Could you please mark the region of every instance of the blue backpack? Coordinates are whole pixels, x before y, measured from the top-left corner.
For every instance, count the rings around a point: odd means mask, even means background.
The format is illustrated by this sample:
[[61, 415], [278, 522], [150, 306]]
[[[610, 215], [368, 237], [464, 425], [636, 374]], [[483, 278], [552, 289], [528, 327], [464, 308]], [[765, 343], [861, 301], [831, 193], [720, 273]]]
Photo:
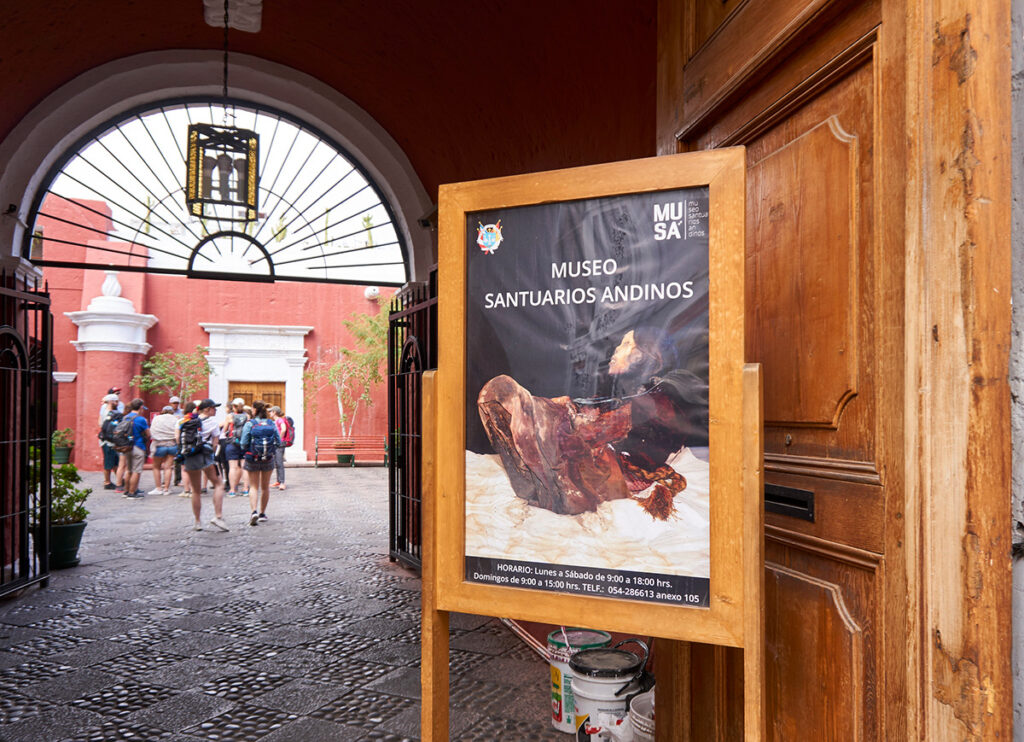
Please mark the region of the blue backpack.
[[251, 428], [247, 454], [251, 454], [251, 460], [260, 461], [273, 460], [278, 444], [278, 438], [277, 427], [271, 419], [253, 418]]

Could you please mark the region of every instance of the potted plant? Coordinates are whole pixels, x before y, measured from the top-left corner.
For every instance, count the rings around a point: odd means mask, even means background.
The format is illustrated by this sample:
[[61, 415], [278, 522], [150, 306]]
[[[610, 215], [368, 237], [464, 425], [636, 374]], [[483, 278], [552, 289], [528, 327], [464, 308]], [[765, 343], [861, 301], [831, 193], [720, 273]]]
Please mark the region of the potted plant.
[[52, 448], [52, 461], [56, 464], [67, 464], [70, 460], [70, 454], [74, 444], [73, 432], [71, 428], [65, 428], [53, 432], [51, 440]]
[[92, 492], [91, 488], [83, 488], [78, 486], [82, 479], [76, 467], [69, 463], [53, 466], [51, 472], [50, 537], [50, 568], [63, 568], [75, 566], [79, 563], [78, 552], [88, 513], [83, 503]]

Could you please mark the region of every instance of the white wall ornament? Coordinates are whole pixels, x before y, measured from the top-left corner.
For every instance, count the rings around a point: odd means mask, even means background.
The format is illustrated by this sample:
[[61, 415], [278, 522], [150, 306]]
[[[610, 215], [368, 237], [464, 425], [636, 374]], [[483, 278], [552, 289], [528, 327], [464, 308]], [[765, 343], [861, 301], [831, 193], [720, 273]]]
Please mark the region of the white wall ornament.
[[152, 346], [146, 341], [147, 330], [158, 321], [156, 315], [136, 313], [133, 302], [121, 296], [121, 290], [116, 271], [106, 271], [107, 276], [102, 286], [102, 294], [92, 299], [86, 310], [65, 313], [78, 328], [78, 339], [70, 342], [80, 351], [107, 351], [146, 354]]
[[[285, 382], [285, 411], [294, 420], [296, 432], [295, 443], [286, 453], [288, 461], [307, 461], [308, 457], [303, 444], [304, 420], [304, 390], [303, 371], [307, 362], [304, 337], [315, 328], [311, 326], [287, 326], [213, 323], [199, 323], [209, 335], [209, 348], [207, 359], [211, 367], [209, 389], [211, 398], [222, 403], [229, 401], [229, 386], [231, 382]], [[223, 418], [226, 409], [218, 407], [219, 417]]]

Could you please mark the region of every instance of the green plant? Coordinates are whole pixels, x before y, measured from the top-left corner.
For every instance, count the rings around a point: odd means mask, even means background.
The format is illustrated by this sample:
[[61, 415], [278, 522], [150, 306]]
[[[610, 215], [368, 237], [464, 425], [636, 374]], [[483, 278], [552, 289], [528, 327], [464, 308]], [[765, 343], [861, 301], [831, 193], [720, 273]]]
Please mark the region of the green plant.
[[84, 503], [92, 492], [91, 488], [82, 488], [77, 486], [82, 480], [77, 468], [71, 464], [65, 464], [52, 467], [51, 473], [52, 477], [50, 515], [51, 525], [61, 525], [84, 521], [88, 514], [88, 510], [84, 507]]
[[154, 392], [178, 397], [184, 400], [192, 398], [195, 391], [206, 388], [211, 369], [206, 357], [209, 348], [197, 345], [194, 350], [186, 353], [172, 352], [157, 353], [143, 361], [141, 367], [142, 373], [132, 379], [131, 384], [146, 392]]
[[312, 413], [317, 412], [316, 395], [324, 389], [330, 388], [334, 393], [337, 404], [339, 424], [343, 436], [351, 436], [356, 416], [361, 407], [373, 405], [372, 391], [374, 385], [382, 382], [384, 365], [387, 357], [388, 313], [385, 309], [387, 297], [379, 297], [377, 313], [356, 312], [342, 322], [352, 335], [352, 347], [329, 348], [319, 351], [317, 359], [311, 363], [304, 374], [307, 408]]
[[74, 435], [71, 428], [63, 428], [65, 429], [55, 430], [52, 435], [51, 442], [53, 447], [65, 447], [70, 448], [74, 446]]

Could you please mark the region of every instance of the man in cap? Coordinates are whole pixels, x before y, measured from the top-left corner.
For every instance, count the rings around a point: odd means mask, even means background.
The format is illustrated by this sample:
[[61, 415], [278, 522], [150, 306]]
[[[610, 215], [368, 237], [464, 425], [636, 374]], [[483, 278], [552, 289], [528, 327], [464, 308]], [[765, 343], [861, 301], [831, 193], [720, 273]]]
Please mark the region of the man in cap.
[[[179, 396], [170, 396], [169, 403], [172, 409], [171, 413], [176, 417], [179, 422], [184, 415], [184, 411], [182, 408]], [[174, 486], [179, 486], [181, 483], [181, 463], [175, 456], [173, 467], [174, 470], [173, 479]]]
[[99, 413], [101, 424], [109, 410], [107, 403], [112, 399], [115, 402], [113, 410], [123, 414], [125, 410], [124, 403], [119, 400], [120, 389], [116, 387], [112, 387], [103, 398], [103, 401]]
[[119, 402], [118, 394], [109, 393], [103, 397], [103, 405], [100, 412], [99, 423], [100, 427], [99, 440], [103, 457], [104, 485], [104, 490], [113, 490], [119, 485], [123, 485], [123, 480], [118, 479], [116, 485], [112, 479], [119, 466], [119, 456], [111, 439], [113, 428], [122, 417], [122, 412], [118, 410], [118, 404], [123, 409], [123, 403]]

